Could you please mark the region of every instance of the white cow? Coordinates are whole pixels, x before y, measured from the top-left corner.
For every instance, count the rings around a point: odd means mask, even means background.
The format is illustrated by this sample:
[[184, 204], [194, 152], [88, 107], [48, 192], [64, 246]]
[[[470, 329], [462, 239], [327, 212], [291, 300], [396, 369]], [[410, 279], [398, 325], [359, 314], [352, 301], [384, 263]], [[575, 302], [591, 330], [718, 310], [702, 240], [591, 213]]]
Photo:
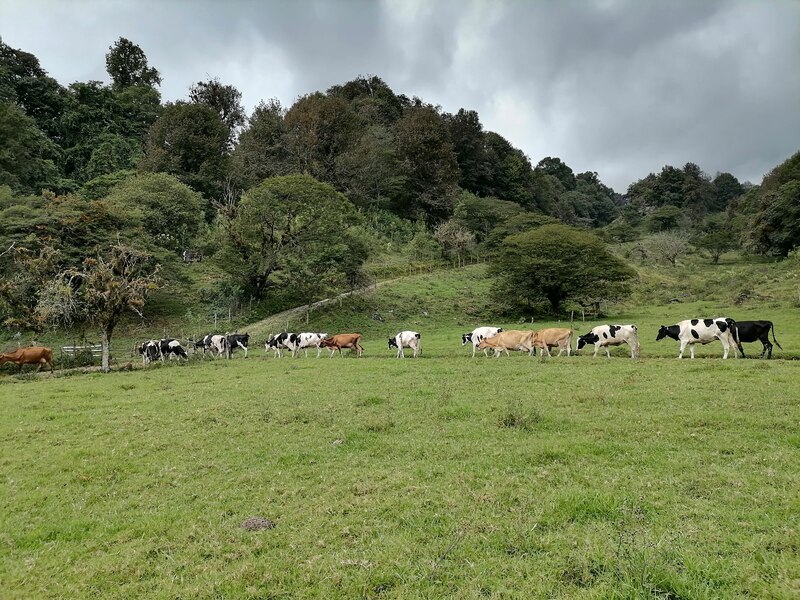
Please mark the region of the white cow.
[[686, 345], [690, 345], [691, 358], [694, 358], [694, 345], [698, 343], [705, 345], [718, 339], [722, 343], [724, 351], [722, 359], [727, 359], [730, 347], [734, 352], [734, 357], [737, 357], [735, 330], [735, 320], [725, 317], [719, 317], [711, 319], [697, 319], [685, 320], [670, 326], [660, 326], [656, 341], [669, 337], [680, 342], [680, 352], [678, 358], [682, 358]]
[[217, 358], [226, 352], [226, 338], [228, 334], [223, 335], [214, 335], [210, 336], [210, 343], [209, 348], [211, 351], [213, 356], [215, 352]]
[[[472, 342], [473, 347], [472, 356], [475, 358], [476, 350], [481, 341], [494, 336], [503, 331], [503, 328], [491, 327], [478, 327], [471, 332], [462, 334], [462, 346]], [[488, 355], [488, 348], [483, 350], [486, 357]]]
[[292, 355], [294, 358], [301, 349], [307, 359], [308, 348], [317, 348], [317, 358], [319, 358], [322, 351], [321, 342], [328, 337], [328, 333], [308, 332], [303, 332], [296, 334], [290, 334], [286, 342], [286, 346], [292, 351]]
[[576, 345], [576, 349], [579, 350], [589, 344], [594, 344], [595, 347], [593, 357], [596, 357], [600, 348], [604, 348], [608, 358], [610, 358], [609, 346], [628, 344], [631, 352], [631, 358], [637, 358], [639, 355], [640, 346], [637, 333], [637, 326], [630, 324], [628, 325], [601, 325], [593, 328], [589, 333], [579, 336]]
[[420, 339], [421, 341], [421, 334], [413, 331], [401, 331], [394, 337], [388, 339], [388, 349], [397, 348], [397, 358], [404, 358], [403, 347], [411, 348], [413, 351], [413, 357], [416, 358], [421, 352]]

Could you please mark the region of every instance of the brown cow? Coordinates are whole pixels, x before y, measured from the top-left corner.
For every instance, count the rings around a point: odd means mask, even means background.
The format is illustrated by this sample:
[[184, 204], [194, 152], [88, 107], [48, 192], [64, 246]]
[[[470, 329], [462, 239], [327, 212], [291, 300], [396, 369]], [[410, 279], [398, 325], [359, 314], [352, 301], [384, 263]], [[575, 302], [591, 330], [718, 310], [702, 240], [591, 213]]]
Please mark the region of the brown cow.
[[358, 358], [362, 356], [363, 350], [359, 343], [362, 336], [359, 332], [354, 334], [340, 334], [321, 340], [320, 347], [328, 348], [330, 352], [330, 358], [332, 358], [338, 348], [341, 357], [342, 355], [342, 349], [350, 348], [356, 350]]
[[481, 340], [477, 346], [478, 349], [493, 349], [495, 354], [495, 358], [498, 358], [504, 350], [508, 356], [510, 350], [524, 350], [528, 352], [532, 355], [534, 347], [541, 347], [545, 353], [548, 348], [541, 342], [536, 342], [533, 331], [513, 330], [501, 332], [492, 337]]
[[559, 347], [559, 357], [565, 349], [569, 357], [571, 353], [571, 341], [573, 333], [573, 329], [563, 328], [546, 328], [534, 332], [534, 338], [540, 348], [544, 344], [548, 349], [546, 353], [549, 357], [549, 347], [550, 348]]
[[0, 354], [0, 365], [9, 362], [16, 364], [20, 367], [20, 373], [23, 365], [30, 364], [39, 364], [36, 373], [40, 371], [43, 365], [48, 364], [53, 373], [53, 356], [51, 348], [34, 346], [34, 347], [21, 348], [15, 351]]

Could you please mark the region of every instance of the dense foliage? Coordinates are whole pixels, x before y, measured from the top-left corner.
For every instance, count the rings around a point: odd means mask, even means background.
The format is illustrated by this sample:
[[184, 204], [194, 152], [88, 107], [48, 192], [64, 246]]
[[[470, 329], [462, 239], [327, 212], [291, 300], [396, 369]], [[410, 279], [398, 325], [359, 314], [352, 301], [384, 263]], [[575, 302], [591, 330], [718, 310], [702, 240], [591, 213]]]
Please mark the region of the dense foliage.
[[[758, 186], [740, 183], [731, 173], [706, 174], [691, 161], [680, 168], [668, 165], [632, 184], [622, 196], [603, 183], [596, 172], [577, 173], [559, 157], [547, 156], [536, 163], [499, 134], [484, 129], [477, 111], [462, 108], [451, 114], [419, 98], [398, 94], [378, 76], [361, 76], [327, 90], [308, 93], [286, 108], [273, 98], [259, 103], [247, 116], [239, 90], [216, 77], [189, 85], [187, 98], [163, 105], [158, 89], [162, 78], [139, 45], [122, 37], [109, 48], [104, 60], [110, 81], [73, 82], [65, 87], [48, 75], [34, 55], [0, 44], [0, 251], [16, 244], [0, 263], [5, 280], [24, 280], [35, 295], [42, 267], [77, 268], [82, 260], [120, 241], [153, 255], [173, 275], [182, 249], [202, 248], [226, 275], [225, 288], [240, 299], [269, 300], [272, 307], [301, 303], [363, 281], [365, 260], [387, 255], [388, 273], [407, 265], [484, 260], [508, 250], [506, 239], [556, 222], [595, 232], [607, 242], [636, 243], [640, 254], [658, 258], [662, 241], [678, 237], [683, 248], [665, 261], [673, 263], [692, 245], [715, 262], [732, 248], [784, 257], [800, 244], [800, 153], [779, 166]], [[10, 323], [29, 322], [30, 301], [19, 304], [7, 293], [0, 316]], [[38, 255], [39, 274], [30, 272]], [[265, 224], [276, 230], [266, 236]]]

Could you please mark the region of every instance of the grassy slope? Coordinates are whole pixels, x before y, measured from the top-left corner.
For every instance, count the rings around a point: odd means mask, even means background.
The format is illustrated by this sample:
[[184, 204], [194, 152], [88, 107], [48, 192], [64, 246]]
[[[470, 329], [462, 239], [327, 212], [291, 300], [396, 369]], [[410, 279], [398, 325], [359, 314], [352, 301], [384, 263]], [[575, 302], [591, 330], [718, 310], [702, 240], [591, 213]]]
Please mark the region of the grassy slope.
[[[642, 333], [642, 361], [564, 358], [542, 362], [524, 357], [469, 360], [458, 334], [492, 320], [488, 284], [480, 266], [405, 279], [310, 315], [308, 329], [364, 332], [366, 359], [278, 360], [265, 358], [261, 348], [247, 361], [198, 361], [140, 372], [22, 381], [14, 377], [0, 377], [0, 462], [4, 479], [0, 499], [0, 597], [506, 597], [797, 597], [800, 587], [798, 514], [800, 409], [796, 401], [799, 361], [675, 361], [676, 342], [653, 342], [658, 325], [693, 316], [727, 314], [736, 318], [772, 318], [786, 357], [800, 355], [796, 270], [787, 265], [726, 265], [644, 272], [631, 303], [613, 309], [612, 321], [637, 322]], [[423, 331], [423, 359], [394, 361], [384, 337], [405, 327]], [[265, 516], [279, 523], [275, 530], [250, 533], [238, 527], [249, 516]], [[755, 284], [763, 298], [733, 306], [742, 281]], [[719, 344], [699, 349], [704, 358], [721, 355]], [[683, 297], [680, 304], [650, 304], [661, 297]], [[304, 318], [289, 327], [305, 329]]]
[[[393, 361], [373, 343], [368, 358], [206, 361], [139, 372], [49, 379], [0, 386], [0, 453], [4, 483], [0, 497], [0, 595], [7, 597], [459, 597], [646, 597], [653, 594], [671, 598], [798, 597], [800, 576], [798, 516], [800, 480], [800, 408], [795, 400], [800, 363], [793, 361], [594, 360], [587, 356], [549, 360], [465, 358], [447, 334], [432, 334], [420, 360]], [[278, 523], [276, 529], [247, 533], [239, 525], [250, 516], [264, 516]]]

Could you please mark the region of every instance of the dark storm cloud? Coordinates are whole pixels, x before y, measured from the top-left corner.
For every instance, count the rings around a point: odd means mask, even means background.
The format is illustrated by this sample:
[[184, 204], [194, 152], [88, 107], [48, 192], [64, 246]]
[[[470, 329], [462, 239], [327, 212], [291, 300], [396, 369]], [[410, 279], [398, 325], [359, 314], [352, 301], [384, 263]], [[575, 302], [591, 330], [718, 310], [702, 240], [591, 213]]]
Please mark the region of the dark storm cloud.
[[138, 43], [165, 78], [161, 89], [165, 99], [185, 98], [191, 83], [215, 76], [240, 88], [248, 110], [262, 99], [276, 97], [289, 106], [297, 96], [346, 81], [360, 74], [379, 74], [399, 93], [418, 95], [452, 112], [464, 107], [478, 110], [486, 128], [496, 130], [530, 155], [534, 163], [546, 155], [559, 156], [577, 171], [593, 170], [618, 190], [666, 164], [698, 163], [706, 172], [728, 171], [757, 183], [765, 172], [800, 148], [800, 3], [779, 0], [759, 2], [610, 0], [553, 2], [425, 2], [421, 0], [260, 2], [18, 2], [3, 0], [1, 33], [7, 43], [35, 53], [48, 71], [62, 82], [106, 78], [103, 56], [114, 40], [123, 35]]

